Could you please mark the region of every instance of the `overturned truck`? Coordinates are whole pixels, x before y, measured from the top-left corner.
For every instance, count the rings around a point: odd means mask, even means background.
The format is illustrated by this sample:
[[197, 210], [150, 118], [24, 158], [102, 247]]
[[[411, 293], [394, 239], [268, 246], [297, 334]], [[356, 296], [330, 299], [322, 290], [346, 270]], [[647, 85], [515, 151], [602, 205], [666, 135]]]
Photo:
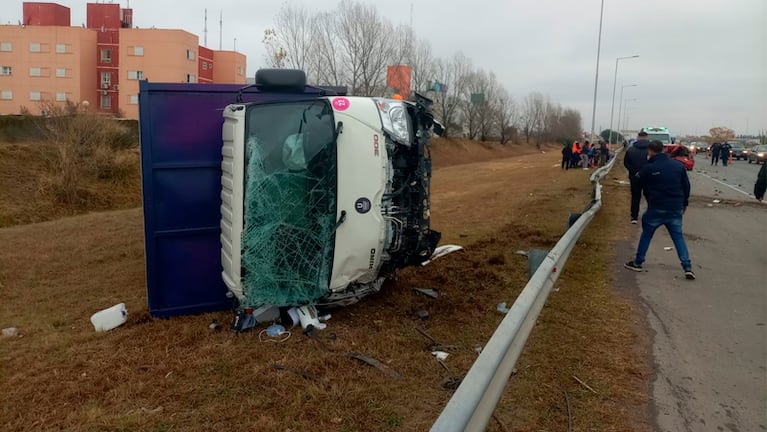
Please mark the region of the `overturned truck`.
[[346, 97], [345, 89], [308, 86], [302, 70], [259, 70], [254, 85], [242, 88], [229, 85], [141, 83], [140, 114], [148, 295], [151, 314], [164, 316], [234, 307], [233, 329], [239, 331], [254, 325], [258, 317], [276, 309], [295, 307], [315, 321], [315, 306], [345, 306], [379, 290], [385, 279], [401, 268], [430, 260], [441, 235], [431, 229], [429, 191], [431, 175], [429, 140], [431, 133], [441, 134], [442, 128], [433, 118], [429, 99], [417, 94], [412, 101], [364, 97]]

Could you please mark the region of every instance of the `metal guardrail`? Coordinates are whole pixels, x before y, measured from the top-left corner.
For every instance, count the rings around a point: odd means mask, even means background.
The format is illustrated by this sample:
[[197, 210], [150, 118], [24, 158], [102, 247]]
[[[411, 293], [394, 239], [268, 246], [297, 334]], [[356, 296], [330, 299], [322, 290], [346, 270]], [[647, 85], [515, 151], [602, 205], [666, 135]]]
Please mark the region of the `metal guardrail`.
[[618, 150], [608, 164], [594, 172], [590, 178], [594, 185], [593, 198], [589, 206], [571, 226], [547, 255], [513, 304], [452, 397], [432, 427], [432, 432], [484, 431], [506, 386], [507, 382], [554, 284], [581, 234], [601, 207], [601, 181], [614, 165], [621, 150]]

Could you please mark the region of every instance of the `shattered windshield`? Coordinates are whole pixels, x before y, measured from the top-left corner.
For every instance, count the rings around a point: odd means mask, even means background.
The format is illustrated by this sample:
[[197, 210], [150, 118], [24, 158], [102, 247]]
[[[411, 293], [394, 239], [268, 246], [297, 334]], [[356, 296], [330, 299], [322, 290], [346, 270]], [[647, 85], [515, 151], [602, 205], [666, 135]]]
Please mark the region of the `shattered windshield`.
[[323, 100], [252, 105], [247, 108], [246, 127], [245, 224], [242, 239], [243, 284], [251, 307], [267, 304], [294, 305], [309, 303], [321, 297], [327, 292], [332, 266], [333, 246], [336, 211], [336, 153], [333, 114], [328, 102]]

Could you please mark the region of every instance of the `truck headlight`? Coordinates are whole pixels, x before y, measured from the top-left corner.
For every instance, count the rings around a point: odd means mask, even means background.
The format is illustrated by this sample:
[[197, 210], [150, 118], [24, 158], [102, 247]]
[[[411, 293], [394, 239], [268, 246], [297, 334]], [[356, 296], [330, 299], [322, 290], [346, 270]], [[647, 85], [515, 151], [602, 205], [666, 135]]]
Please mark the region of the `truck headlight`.
[[382, 123], [383, 129], [390, 137], [394, 141], [407, 146], [411, 145], [411, 129], [410, 120], [406, 110], [408, 110], [404, 102], [379, 98], [375, 98], [374, 101], [378, 107], [379, 113]]

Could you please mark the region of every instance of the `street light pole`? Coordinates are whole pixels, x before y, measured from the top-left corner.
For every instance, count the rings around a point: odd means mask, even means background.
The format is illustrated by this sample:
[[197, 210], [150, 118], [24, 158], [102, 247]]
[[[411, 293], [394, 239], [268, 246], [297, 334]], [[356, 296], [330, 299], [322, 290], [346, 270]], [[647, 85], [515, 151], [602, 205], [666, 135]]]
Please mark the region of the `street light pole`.
[[623, 90], [628, 87], [634, 87], [638, 85], [636, 84], [626, 84], [628, 85], [624, 85], [621, 87], [621, 91], [619, 101], [618, 125], [618, 129], [620, 132], [620, 127], [621, 111], [623, 103]]
[[[610, 132], [608, 140], [608, 145], [612, 142], [613, 125], [614, 105], [615, 99], [615, 95], [617, 82], [618, 64], [620, 60], [637, 58], [640, 56], [638, 55], [631, 56], [621, 57], [616, 58], [615, 66], [614, 83], [612, 95], [611, 113], [610, 124]], [[620, 117], [619, 120], [620, 123]]]
[[629, 112], [628, 109], [629, 102], [633, 102], [637, 100], [636, 98], [631, 98], [633, 99], [627, 99], [623, 107], [624, 110], [623, 127], [628, 127]]
[[593, 140], [594, 134], [595, 122], [596, 102], [597, 98], [598, 80], [599, 64], [601, 45], [601, 39], [603, 16], [604, 0], [601, 1], [600, 16], [600, 20], [598, 38], [598, 46], [596, 62], [596, 68], [595, 79], [594, 92], [592, 114], [592, 121], [590, 133], [591, 134], [590, 139]]

